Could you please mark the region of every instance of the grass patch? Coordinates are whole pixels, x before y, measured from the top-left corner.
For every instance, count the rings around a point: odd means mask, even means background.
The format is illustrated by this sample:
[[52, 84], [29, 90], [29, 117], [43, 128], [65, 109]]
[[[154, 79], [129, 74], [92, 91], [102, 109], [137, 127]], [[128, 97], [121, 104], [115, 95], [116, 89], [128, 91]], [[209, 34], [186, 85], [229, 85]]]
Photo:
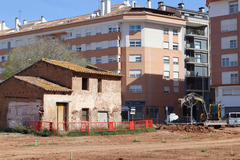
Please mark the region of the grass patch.
[[141, 142], [139, 140], [135, 139], [134, 138], [133, 142]]
[[[96, 132], [90, 132], [89, 135], [92, 136], [98, 136], [113, 135], [118, 135], [131, 134], [135, 134], [147, 132], [156, 132], [157, 130], [153, 127], [150, 129], [140, 129], [135, 131], [135, 130], [118, 131], [116, 132], [112, 131]], [[69, 133], [61, 133], [58, 135], [63, 136], [76, 137], [81, 136], [85, 136], [88, 134], [85, 132], [86, 133], [82, 132], [71, 132]]]

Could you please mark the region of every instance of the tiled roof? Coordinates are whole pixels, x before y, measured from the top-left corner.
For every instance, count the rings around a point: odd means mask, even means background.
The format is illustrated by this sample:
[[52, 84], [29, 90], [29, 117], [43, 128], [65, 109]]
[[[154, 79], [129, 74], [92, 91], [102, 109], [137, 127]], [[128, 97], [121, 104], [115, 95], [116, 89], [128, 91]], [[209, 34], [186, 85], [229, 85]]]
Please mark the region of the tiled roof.
[[43, 58], [42, 61], [58, 66], [68, 69], [69, 69], [76, 72], [86, 73], [102, 75], [116, 76], [121, 77], [124, 75], [118, 74], [117, 73], [102, 69], [96, 67], [91, 65], [86, 66], [88, 67], [83, 67], [73, 63], [65, 61], [54, 60]]
[[28, 83], [43, 89], [47, 91], [56, 91], [67, 92], [71, 92], [72, 90], [68, 88], [64, 87], [61, 86], [45, 80], [41, 78], [37, 77], [25, 76], [13, 76], [17, 79]]

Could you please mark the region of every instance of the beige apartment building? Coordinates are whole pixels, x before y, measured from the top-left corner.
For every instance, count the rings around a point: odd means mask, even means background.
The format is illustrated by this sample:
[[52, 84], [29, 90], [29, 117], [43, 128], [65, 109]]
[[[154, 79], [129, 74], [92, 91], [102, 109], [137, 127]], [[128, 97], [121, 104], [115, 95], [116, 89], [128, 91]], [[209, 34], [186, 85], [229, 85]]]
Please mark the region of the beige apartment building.
[[111, 6], [111, 0], [103, 0], [101, 9], [96, 11], [92, 14], [85, 15], [47, 22], [43, 16], [39, 21], [28, 22], [24, 20], [22, 25], [16, 17], [16, 27], [11, 29], [6, 28], [5, 22], [1, 22], [0, 41], [0, 52], [1, 60], [0, 64], [7, 60], [7, 56], [11, 49], [17, 46], [25, 44], [39, 37], [45, 36], [53, 40], [60, 39], [64, 42], [72, 45], [72, 50], [76, 50], [89, 63], [101, 68], [123, 74], [122, 83], [122, 106], [135, 107], [135, 114], [129, 117], [133, 119], [154, 119], [159, 123], [164, 121], [165, 117], [165, 113], [164, 108], [167, 106], [171, 107], [177, 114], [181, 114], [178, 99], [183, 97], [184, 65], [184, 57], [183, 53], [184, 47], [184, 34], [183, 30], [186, 25], [186, 21], [180, 17], [174, 16], [174, 12], [152, 9], [150, 0], [146, 0], [148, 7], [137, 7], [135, 0], [131, 3], [127, 0], [122, 4]]
[[239, 0], [207, 0], [206, 4], [209, 8], [210, 26], [210, 30], [211, 48], [210, 52], [211, 56], [211, 86], [215, 88], [216, 102], [220, 103], [222, 107], [221, 109], [222, 117], [226, 116], [230, 112], [240, 112], [240, 86], [239, 75], [240, 69], [239, 64], [240, 52], [239, 48], [240, 44], [239, 41], [240, 37], [239, 30], [240, 25], [239, 14], [240, 16]]

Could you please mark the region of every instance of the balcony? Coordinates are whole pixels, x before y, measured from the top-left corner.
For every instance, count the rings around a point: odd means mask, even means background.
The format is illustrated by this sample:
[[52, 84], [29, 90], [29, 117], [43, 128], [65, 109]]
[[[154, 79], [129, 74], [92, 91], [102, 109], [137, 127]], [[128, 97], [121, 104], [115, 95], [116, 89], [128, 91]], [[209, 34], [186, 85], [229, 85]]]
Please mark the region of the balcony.
[[208, 76], [207, 72], [202, 71], [204, 72], [192, 71], [186, 71], [186, 77], [208, 77]]
[[187, 35], [198, 36], [206, 36], [204, 32], [204, 30], [201, 30], [197, 29], [199, 30], [195, 29], [187, 29], [186, 32]]
[[195, 63], [196, 61], [197, 60], [193, 57], [186, 57], [185, 62], [188, 63]]
[[186, 43], [186, 49], [194, 50], [198, 50], [207, 52], [207, 49], [206, 48], [202, 48], [202, 47], [194, 43]]

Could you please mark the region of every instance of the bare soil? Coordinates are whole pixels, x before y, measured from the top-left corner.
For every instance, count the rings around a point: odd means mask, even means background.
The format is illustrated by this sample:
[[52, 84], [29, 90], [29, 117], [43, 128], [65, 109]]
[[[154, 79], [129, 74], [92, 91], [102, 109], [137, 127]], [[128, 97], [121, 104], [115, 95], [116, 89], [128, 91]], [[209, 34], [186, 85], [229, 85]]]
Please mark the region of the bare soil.
[[[55, 145], [49, 145], [52, 143], [53, 137], [38, 137], [30, 135], [17, 134], [13, 133], [0, 133], [0, 159], [9, 160], [69, 160], [71, 151], [73, 155], [73, 160], [140, 160], [171, 159], [194, 160], [192, 159], [202, 160], [209, 159], [213, 160], [218, 159], [224, 160], [231, 159], [240, 159], [240, 128], [225, 128], [227, 129], [217, 131], [213, 133], [187, 133], [187, 136], [191, 139], [184, 139], [186, 135], [186, 131], [174, 131], [160, 130], [156, 132], [130, 135], [97, 136], [71, 137], [54, 137]], [[235, 154], [235, 155], [231, 157], [231, 145]], [[38, 146], [32, 146], [36, 140], [38, 140]], [[201, 151], [207, 148], [207, 144], [209, 149], [206, 153]], [[140, 142], [132, 142], [137, 137]], [[162, 143], [163, 138], [165, 139], [166, 143]]]

